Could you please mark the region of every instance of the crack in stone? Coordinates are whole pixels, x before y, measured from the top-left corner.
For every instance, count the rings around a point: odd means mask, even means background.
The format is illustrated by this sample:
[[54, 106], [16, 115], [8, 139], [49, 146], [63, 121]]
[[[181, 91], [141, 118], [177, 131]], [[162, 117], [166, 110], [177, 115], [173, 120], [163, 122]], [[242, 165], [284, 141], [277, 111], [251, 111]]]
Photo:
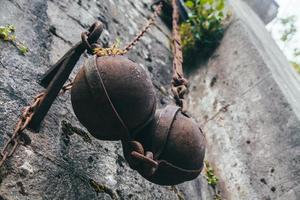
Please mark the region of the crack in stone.
[[[232, 102], [227, 104], [221, 108], [211, 117], [203, 123], [203, 127], [210, 121], [214, 120], [219, 114], [227, 112], [228, 108], [231, 106], [235, 105], [241, 101], [237, 100], [233, 100]], [[267, 72], [265, 76], [250, 87], [243, 92], [241, 94], [238, 98], [239, 99], [241, 99], [247, 94], [254, 89], [268, 77], [271, 75], [271, 72]]]
[[178, 199], [179, 200], [185, 200], [184, 196], [180, 190], [175, 186], [171, 186], [171, 191], [173, 191], [176, 195]]
[[21, 11], [25, 14], [27, 14], [32, 17], [32, 20], [37, 20], [41, 22], [42, 22], [45, 27], [48, 27], [48, 23], [43, 20], [37, 16], [28, 11], [24, 10], [18, 3], [12, 0], [9, 0], [9, 2], [10, 2]]
[[[45, 27], [44, 28], [48, 29], [49, 26], [48, 23], [37, 16], [28, 11], [27, 11], [23, 9], [22, 8], [17, 2], [10, 0], [9, 1], [24, 13], [29, 15], [31, 16], [33, 20], [37, 20], [42, 23]], [[72, 45], [72, 42], [59, 35], [55, 32], [53, 32], [51, 31], [51, 27], [50, 25], [49, 31], [55, 36], [62, 40], [64, 41], [62, 42], [68, 43], [66, 44]], [[73, 20], [74, 20], [71, 16], [67, 15], [69, 17]], [[80, 25], [83, 27], [84, 27], [83, 25], [79, 24]], [[79, 22], [75, 20], [77, 23]]]
[[115, 192], [110, 188], [103, 184], [100, 184], [95, 181], [96, 180], [90, 179], [90, 183], [89, 181], [91, 187], [95, 190], [96, 193], [105, 193], [109, 195], [113, 200], [116, 200], [117, 198], [117, 196]]
[[270, 72], [266, 73], [266, 74], [263, 78], [259, 80], [254, 84], [243, 92], [242, 93], [240, 97], [238, 98], [242, 98], [243, 97], [255, 88], [261, 83], [265, 80], [267, 80], [265, 79], [271, 75], [271, 72]]
[[72, 42], [66, 39], [58, 34], [57, 35], [56, 28], [55, 27], [51, 25], [49, 29], [50, 33], [56, 37], [60, 39], [64, 42], [72, 46], [73, 45]]
[[[84, 182], [89, 183], [90, 186], [94, 189], [96, 193], [104, 193], [108, 194], [113, 200], [119, 199], [117, 197], [117, 195], [114, 190], [103, 184], [100, 184], [91, 178], [87, 176], [83, 176], [82, 174], [76, 173], [76, 176]], [[36, 155], [40, 156], [45, 159], [57, 166], [67, 171], [69, 170], [68, 168], [63, 165], [66, 165], [67, 163], [65, 161], [54, 158], [44, 153], [39, 152], [33, 149], [32, 150]]]
[[1, 64], [3, 68], [6, 68], [4, 64], [3, 64], [1, 60], [0, 61], [0, 66]]
[[[81, 21], [72, 16], [68, 14], [66, 15], [77, 23], [83, 28], [85, 29], [88, 27], [86, 26], [80, 22]], [[94, 18], [94, 17], [93, 16], [93, 18]]]

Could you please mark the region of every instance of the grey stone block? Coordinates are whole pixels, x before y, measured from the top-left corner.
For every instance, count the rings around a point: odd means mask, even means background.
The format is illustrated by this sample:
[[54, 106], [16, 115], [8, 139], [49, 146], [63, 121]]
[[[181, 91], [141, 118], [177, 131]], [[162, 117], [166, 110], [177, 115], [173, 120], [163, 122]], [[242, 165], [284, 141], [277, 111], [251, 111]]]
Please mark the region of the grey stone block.
[[[36, 133], [26, 130], [31, 139], [31, 145], [19, 147], [14, 156], [9, 161], [1, 173], [0, 196], [5, 199], [110, 199], [114, 198], [121, 199], [176, 199], [178, 195], [169, 187], [160, 187], [145, 180], [136, 172], [130, 169], [123, 157], [121, 146], [119, 142], [106, 142], [93, 140], [91, 144], [84, 142], [82, 138], [76, 135], [66, 136], [62, 128], [63, 120], [83, 129], [73, 113], [69, 94], [57, 98], [42, 124], [40, 132]], [[17, 37], [26, 43], [31, 51], [25, 56], [20, 55], [15, 47], [8, 43], [1, 42], [0, 53], [0, 133], [1, 131], [0, 141], [1, 147], [12, 132], [22, 108], [27, 105], [37, 93], [44, 89], [36, 83], [43, 73], [66, 52], [71, 45], [79, 41], [81, 32], [96, 20], [101, 20], [106, 26], [105, 37], [102, 41], [109, 39], [111, 44], [119, 35], [123, 46], [132, 39], [142, 25], [146, 22], [146, 17], [152, 13], [144, 4], [127, 1], [70, 1], [14, 0], [8, 1], [1, 1], [0, 12], [0, 25], [15, 24], [17, 28], [16, 33]], [[145, 40], [139, 44], [127, 56], [151, 71], [151, 78], [156, 81], [157, 88], [168, 87], [171, 76], [169, 66], [171, 66], [171, 57], [170, 50], [162, 46], [160, 41], [168, 36], [156, 29], [157, 35], [147, 34]], [[102, 192], [97, 193], [89, 182], [91, 178], [107, 188]], [[158, 98], [163, 98], [167, 101], [166, 95], [157, 90]], [[72, 78], [85, 58], [82, 58], [71, 76]], [[122, 20], [122, 25], [115, 20]], [[141, 18], [140, 12], [145, 13]]]
[[[208, 145], [207, 158], [214, 167], [220, 179], [219, 186], [223, 199], [299, 199], [299, 166], [300, 158], [299, 145], [300, 85], [299, 76], [288, 66], [288, 62], [264, 28], [264, 24], [258, 19], [257, 15], [240, 1], [231, 1], [234, 17], [226, 32], [221, 44], [207, 64], [190, 74], [191, 91], [188, 96], [189, 110], [206, 133]], [[202, 176], [193, 181], [178, 185], [179, 193], [168, 187], [162, 187], [150, 183], [129, 168], [123, 157], [120, 143], [94, 140], [88, 144], [78, 135], [67, 136], [62, 128], [64, 120], [85, 130], [79, 123], [73, 113], [69, 94], [57, 98], [44, 121], [40, 133], [26, 132], [32, 140], [31, 145], [19, 148], [14, 157], [10, 159], [2, 173], [2, 180], [0, 188], [1, 197], [8, 199], [113, 199], [178, 199], [181, 192], [186, 200], [213, 199], [214, 191]], [[105, 24], [106, 30], [101, 42], [111, 44], [118, 36], [124, 46], [130, 41], [152, 12], [147, 8], [151, 0], [135, 1], [78, 1], [6, 0], [1, 2], [0, 11], [0, 25], [11, 23], [17, 26], [16, 36], [26, 42], [30, 49], [28, 55], [22, 57], [13, 46], [7, 43], [0, 43], [0, 141], [1, 147], [12, 132], [21, 109], [29, 103], [34, 95], [43, 89], [36, 82], [44, 72], [73, 44], [79, 41], [81, 31], [85, 30], [93, 21], [100, 20]], [[171, 102], [170, 87], [172, 60], [169, 42], [170, 30], [158, 19], [158, 26], [143, 39], [127, 56], [149, 71], [157, 92], [159, 107]], [[105, 192], [98, 193], [89, 185], [90, 178], [107, 187]], [[81, 58], [71, 77], [73, 78], [85, 58]]]
[[191, 91], [189, 97], [190, 110], [204, 130], [208, 142], [207, 158], [213, 165], [221, 181], [219, 185], [224, 199], [281, 199], [285, 196], [293, 200], [299, 199], [299, 189], [300, 129], [299, 104], [299, 99], [300, 78], [292, 68], [265, 28], [263, 24], [247, 6], [242, 1], [233, 1], [231, 5], [234, 15], [233, 19], [226, 32], [220, 45], [207, 64], [202, 66], [190, 76], [191, 83]]

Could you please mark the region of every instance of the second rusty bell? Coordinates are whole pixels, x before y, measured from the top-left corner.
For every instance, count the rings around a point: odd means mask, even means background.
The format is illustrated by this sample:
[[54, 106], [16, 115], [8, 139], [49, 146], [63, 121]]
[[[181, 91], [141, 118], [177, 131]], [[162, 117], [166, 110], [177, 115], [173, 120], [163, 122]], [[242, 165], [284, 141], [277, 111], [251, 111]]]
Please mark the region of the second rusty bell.
[[195, 121], [187, 115], [183, 113], [179, 107], [171, 105], [169, 105], [162, 109], [157, 110], [153, 121], [140, 132], [142, 133], [137, 136], [134, 141], [128, 144], [122, 143], [124, 151], [124, 156], [131, 168], [137, 170], [143, 177], [152, 182], [161, 185], [174, 185], [195, 179], [201, 172], [203, 167], [203, 162], [205, 155], [205, 150], [206, 142], [204, 134]]
[[88, 59], [77, 75], [72, 86], [71, 99], [73, 108], [76, 115], [79, 120], [95, 138], [102, 140], [113, 140], [128, 139], [132, 137], [153, 119], [156, 107], [156, 101], [155, 92], [150, 78], [144, 69], [137, 64], [123, 56], [111, 56], [95, 57]]

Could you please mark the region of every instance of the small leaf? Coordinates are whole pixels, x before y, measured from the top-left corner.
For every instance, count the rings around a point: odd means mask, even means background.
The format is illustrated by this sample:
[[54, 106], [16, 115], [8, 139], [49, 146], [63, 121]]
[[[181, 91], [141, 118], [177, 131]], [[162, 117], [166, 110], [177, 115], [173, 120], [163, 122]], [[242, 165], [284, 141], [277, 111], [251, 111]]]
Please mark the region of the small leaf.
[[24, 46], [26, 45], [20, 44], [18, 46], [19, 52], [23, 55], [24, 55], [29, 51], [28, 47]]
[[0, 31], [0, 38], [4, 40], [7, 40], [8, 36], [8, 33], [5, 31]]
[[211, 24], [207, 21], [206, 21], [202, 23], [203, 28], [206, 30], [208, 30], [210, 25]]
[[223, 10], [225, 5], [223, 0], [219, 1], [216, 9], [219, 11], [222, 11]]
[[185, 6], [191, 9], [194, 7], [194, 2], [190, 0], [190, 1], [185, 2]]
[[12, 31], [13, 32], [15, 31], [15, 27], [12, 25], [8, 25], [4, 27], [2, 26], [0, 26], [0, 39], [2, 39], [6, 41], [11, 41], [15, 39], [15, 36], [14, 35], [10, 35]]
[[225, 11], [225, 6], [226, 0], [185, 0], [185, 4], [190, 10], [188, 13], [188, 19], [187, 21], [190, 25], [189, 29], [193, 37], [185, 31], [181, 31], [183, 50], [186, 44], [189, 48], [192, 40], [195, 45], [195, 50], [201, 47], [201, 51], [209, 51], [216, 46], [219, 42], [223, 34], [223, 23], [226, 18], [228, 11]]

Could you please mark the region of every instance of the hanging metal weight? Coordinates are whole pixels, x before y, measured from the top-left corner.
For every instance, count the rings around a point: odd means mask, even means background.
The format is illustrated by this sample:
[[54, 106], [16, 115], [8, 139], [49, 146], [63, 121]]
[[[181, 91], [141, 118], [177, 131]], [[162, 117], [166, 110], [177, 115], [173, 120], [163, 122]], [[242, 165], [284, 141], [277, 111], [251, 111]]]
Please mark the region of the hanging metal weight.
[[155, 119], [143, 130], [143, 135], [139, 134], [135, 141], [128, 144], [123, 142], [124, 156], [129, 163], [130, 167], [136, 170], [145, 178], [154, 183], [162, 185], [173, 185], [194, 179], [199, 175], [202, 170], [205, 151], [205, 139], [204, 135], [193, 119], [182, 113], [179, 107], [170, 105], [165, 108], [156, 112]]
[[130, 60], [123, 56], [111, 56], [97, 57], [95, 56], [87, 61], [81, 69], [75, 78], [71, 92], [71, 99], [74, 111], [79, 120], [95, 138], [103, 140], [130, 140], [135, 134], [152, 120], [156, 109], [156, 99], [154, 89], [151, 81], [145, 70]]

